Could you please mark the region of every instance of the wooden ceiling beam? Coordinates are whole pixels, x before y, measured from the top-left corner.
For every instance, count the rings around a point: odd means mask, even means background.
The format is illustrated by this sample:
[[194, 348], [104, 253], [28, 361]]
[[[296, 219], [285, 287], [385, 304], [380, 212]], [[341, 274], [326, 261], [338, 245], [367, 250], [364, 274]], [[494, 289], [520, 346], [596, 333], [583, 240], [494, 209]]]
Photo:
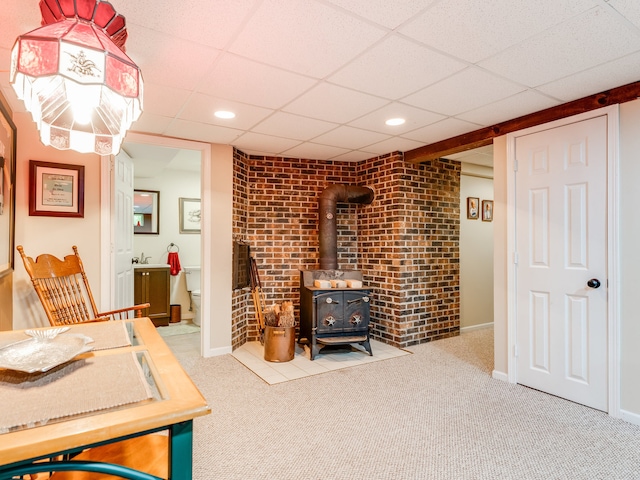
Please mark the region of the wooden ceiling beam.
[[634, 100], [640, 97], [640, 81], [639, 81], [576, 100], [487, 127], [411, 150], [404, 153], [405, 160], [412, 163], [420, 163], [476, 148], [492, 144], [494, 138], [500, 136], [534, 126], [604, 107]]

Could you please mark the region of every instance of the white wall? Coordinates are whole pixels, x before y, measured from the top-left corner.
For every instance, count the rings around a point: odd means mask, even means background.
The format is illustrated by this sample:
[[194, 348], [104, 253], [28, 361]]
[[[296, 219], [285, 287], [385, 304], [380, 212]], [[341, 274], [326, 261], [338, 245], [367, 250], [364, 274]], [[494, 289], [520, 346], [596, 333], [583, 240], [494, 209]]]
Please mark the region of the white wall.
[[507, 279], [507, 270], [511, 265], [507, 246], [508, 242], [507, 217], [509, 210], [507, 202], [507, 141], [506, 136], [495, 138], [493, 143], [494, 149], [493, 165], [494, 177], [494, 220], [493, 224], [494, 234], [494, 367], [493, 376], [502, 380], [508, 380], [508, 332], [507, 328], [508, 312]]
[[[101, 276], [100, 249], [100, 198], [101, 186], [100, 157], [93, 154], [82, 154], [71, 151], [63, 151], [44, 146], [40, 141], [36, 126], [29, 113], [17, 113], [13, 117], [17, 127], [16, 210], [16, 224], [15, 231], [16, 245], [22, 245], [27, 255], [34, 258], [41, 253], [49, 253], [62, 258], [73, 253], [72, 246], [77, 245], [97, 304], [100, 305], [100, 280]], [[85, 166], [84, 205], [85, 218], [74, 218], [29, 216], [28, 202], [29, 188], [29, 160], [35, 160]], [[16, 250], [13, 298], [13, 328], [18, 329], [50, 325], [48, 321], [27, 274], [20, 256]]]
[[203, 169], [203, 206], [209, 206], [209, 210], [203, 209], [203, 215], [207, 217], [203, 222], [203, 238], [209, 239], [203, 243], [202, 252], [203, 252], [202, 265], [209, 267], [202, 272], [203, 295], [209, 295], [210, 301], [203, 310], [203, 316], [209, 318], [209, 331], [203, 317], [205, 341], [203, 351], [205, 356], [231, 353], [232, 327], [232, 293], [233, 191], [233, 148], [229, 146], [211, 145], [210, 161]]
[[640, 425], [640, 384], [638, 377], [640, 370], [640, 297], [637, 290], [640, 283], [640, 223], [636, 208], [640, 203], [640, 190], [638, 186], [640, 180], [640, 99], [620, 105], [620, 176], [620, 233], [620, 314], [621, 318], [620, 335], [621, 370], [620, 374], [621, 390], [621, 406], [623, 417], [632, 416], [629, 420]]
[[[179, 198], [201, 198], [201, 176], [199, 172], [195, 172], [172, 170], [166, 170], [160, 175], [152, 179], [146, 178], [134, 178], [134, 188], [138, 189], [159, 191], [159, 235], [134, 234], [134, 250], [136, 257], [144, 253], [145, 257], [150, 256], [149, 263], [167, 263], [169, 245], [173, 243], [179, 247], [179, 255], [181, 266], [201, 266], [201, 234], [181, 234], [179, 230]], [[171, 277], [171, 304], [181, 304], [181, 318], [188, 319], [193, 317], [193, 312], [189, 310], [190, 300], [187, 291], [184, 270], [177, 275]]]
[[493, 222], [482, 221], [480, 209], [479, 219], [467, 219], [467, 197], [473, 197], [480, 198], [478, 208], [480, 208], [482, 200], [493, 200], [493, 172], [491, 168], [463, 163], [460, 187], [460, 286], [461, 308], [461, 328], [467, 328], [493, 322], [494, 311], [493, 306]]

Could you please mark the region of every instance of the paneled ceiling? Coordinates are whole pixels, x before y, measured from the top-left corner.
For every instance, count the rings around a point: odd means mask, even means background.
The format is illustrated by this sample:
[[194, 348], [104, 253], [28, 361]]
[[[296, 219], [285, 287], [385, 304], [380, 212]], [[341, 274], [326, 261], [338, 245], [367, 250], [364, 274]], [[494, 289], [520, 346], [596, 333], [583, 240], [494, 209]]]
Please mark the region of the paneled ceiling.
[[[126, 17], [129, 34], [127, 54], [141, 67], [145, 83], [143, 116], [132, 126], [134, 131], [184, 139], [232, 145], [249, 154], [356, 161], [397, 150], [405, 151], [612, 88], [640, 80], [640, 1], [636, 0], [215, 0], [111, 0], [115, 9]], [[14, 112], [25, 110], [9, 85], [10, 50], [17, 36], [40, 26], [40, 15], [37, 0], [3, 0], [0, 24], [0, 85]], [[228, 121], [214, 117], [216, 110], [235, 111], [236, 117]], [[385, 120], [396, 117], [407, 119], [402, 126], [386, 126]]]

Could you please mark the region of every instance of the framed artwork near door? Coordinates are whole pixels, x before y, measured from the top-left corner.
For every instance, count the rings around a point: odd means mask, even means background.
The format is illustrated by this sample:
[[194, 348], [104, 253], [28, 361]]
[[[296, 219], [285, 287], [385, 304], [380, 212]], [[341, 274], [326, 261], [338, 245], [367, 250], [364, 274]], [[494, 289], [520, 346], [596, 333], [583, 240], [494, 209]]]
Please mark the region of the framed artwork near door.
[[493, 201], [489, 200], [483, 200], [482, 203], [482, 221], [492, 222], [493, 218]]
[[479, 219], [479, 197], [467, 197], [467, 219]]
[[197, 234], [201, 233], [201, 200], [196, 198], [179, 198], [179, 232], [183, 234], [189, 233], [193, 233]]

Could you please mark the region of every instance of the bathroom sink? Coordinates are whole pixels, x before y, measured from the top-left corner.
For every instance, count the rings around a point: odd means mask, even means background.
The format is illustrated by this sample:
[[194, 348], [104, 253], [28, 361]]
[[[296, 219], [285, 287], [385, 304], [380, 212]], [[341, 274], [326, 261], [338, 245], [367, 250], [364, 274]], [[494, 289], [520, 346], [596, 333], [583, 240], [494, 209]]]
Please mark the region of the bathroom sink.
[[170, 265], [168, 264], [159, 264], [155, 263], [157, 264], [133, 264], [133, 267], [134, 269], [139, 268], [159, 268], [170, 267]]

